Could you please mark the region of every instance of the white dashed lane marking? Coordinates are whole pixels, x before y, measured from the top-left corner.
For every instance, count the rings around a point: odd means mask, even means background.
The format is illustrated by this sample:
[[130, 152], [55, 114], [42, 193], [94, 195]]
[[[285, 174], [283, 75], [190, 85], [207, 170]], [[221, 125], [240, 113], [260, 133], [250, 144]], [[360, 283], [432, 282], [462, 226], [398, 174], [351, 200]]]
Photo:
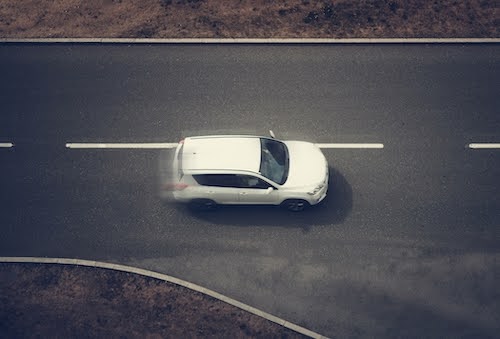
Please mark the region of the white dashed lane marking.
[[472, 143], [468, 145], [469, 148], [474, 149], [500, 149], [500, 143]]
[[66, 147], [72, 149], [156, 149], [175, 148], [178, 143], [66, 143]]
[[[168, 149], [175, 148], [179, 143], [66, 143], [66, 148], [73, 149]], [[380, 143], [315, 143], [319, 148], [332, 149], [384, 149], [384, 144]], [[500, 143], [469, 143], [467, 148], [474, 149], [500, 149]], [[14, 147], [14, 144], [10, 142], [0, 143], [0, 148], [10, 148]]]
[[376, 149], [380, 149], [384, 148], [384, 145], [380, 143], [317, 143], [316, 145], [320, 148], [347, 148], [351, 149], [356, 148], [362, 149], [367, 148]]

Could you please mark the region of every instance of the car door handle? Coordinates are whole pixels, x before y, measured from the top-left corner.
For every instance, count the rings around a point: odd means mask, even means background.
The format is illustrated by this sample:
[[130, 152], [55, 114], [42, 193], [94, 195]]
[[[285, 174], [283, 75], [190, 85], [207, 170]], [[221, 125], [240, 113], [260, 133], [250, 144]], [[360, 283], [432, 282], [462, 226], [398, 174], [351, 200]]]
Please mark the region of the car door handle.
[[248, 193], [244, 192], [241, 192], [238, 194], [242, 195], [246, 195]]
[[206, 191], [207, 194], [212, 194], [215, 192], [213, 191]]

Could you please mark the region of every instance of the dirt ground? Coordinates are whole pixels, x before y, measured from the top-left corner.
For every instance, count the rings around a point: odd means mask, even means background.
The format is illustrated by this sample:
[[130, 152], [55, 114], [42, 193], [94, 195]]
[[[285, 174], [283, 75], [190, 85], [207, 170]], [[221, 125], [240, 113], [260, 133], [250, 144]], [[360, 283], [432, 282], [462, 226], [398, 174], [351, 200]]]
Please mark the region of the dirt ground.
[[305, 336], [274, 323], [208, 296], [171, 283], [134, 274], [79, 266], [67, 266], [47, 264], [5, 264], [0, 264], [0, 338], [198, 338], [306, 338]]
[[500, 13], [496, 0], [285, 0], [113, 0], [1, 0], [0, 5], [0, 37], [7, 38], [75, 37], [152, 38], [186, 38], [191, 37], [214, 38], [285, 38], [308, 37], [320, 38], [415, 37], [499, 37]]

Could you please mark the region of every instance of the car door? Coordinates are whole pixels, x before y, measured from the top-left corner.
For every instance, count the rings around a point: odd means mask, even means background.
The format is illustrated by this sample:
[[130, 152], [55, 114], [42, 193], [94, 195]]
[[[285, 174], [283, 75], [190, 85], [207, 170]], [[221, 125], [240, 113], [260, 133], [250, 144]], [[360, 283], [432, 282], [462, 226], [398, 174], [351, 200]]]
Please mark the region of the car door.
[[201, 175], [193, 175], [193, 177], [199, 185], [196, 189], [197, 190], [196, 195], [199, 198], [203, 198], [212, 200], [219, 204], [238, 204], [238, 194], [240, 190], [237, 186], [238, 181], [235, 174], [203, 174]]
[[273, 186], [267, 182], [255, 176], [249, 175], [237, 175], [238, 182], [240, 187], [238, 197], [239, 195], [239, 204], [276, 204], [279, 199], [279, 191]]

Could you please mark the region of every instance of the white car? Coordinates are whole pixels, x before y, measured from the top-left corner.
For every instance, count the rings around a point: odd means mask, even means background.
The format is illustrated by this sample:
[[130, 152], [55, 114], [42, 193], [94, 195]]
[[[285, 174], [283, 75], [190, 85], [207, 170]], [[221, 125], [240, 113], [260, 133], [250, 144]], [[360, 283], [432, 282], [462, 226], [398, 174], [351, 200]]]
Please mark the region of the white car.
[[326, 197], [328, 186], [328, 164], [324, 155], [316, 145], [302, 141], [281, 141], [274, 138], [273, 132], [271, 137], [236, 135], [221, 135], [188, 137], [180, 141], [175, 151], [170, 181], [162, 179], [162, 197], [171, 196], [177, 201], [189, 203], [198, 209], [211, 210], [219, 204], [254, 204], [281, 205], [292, 211], [300, 211], [309, 206], [318, 204]]

